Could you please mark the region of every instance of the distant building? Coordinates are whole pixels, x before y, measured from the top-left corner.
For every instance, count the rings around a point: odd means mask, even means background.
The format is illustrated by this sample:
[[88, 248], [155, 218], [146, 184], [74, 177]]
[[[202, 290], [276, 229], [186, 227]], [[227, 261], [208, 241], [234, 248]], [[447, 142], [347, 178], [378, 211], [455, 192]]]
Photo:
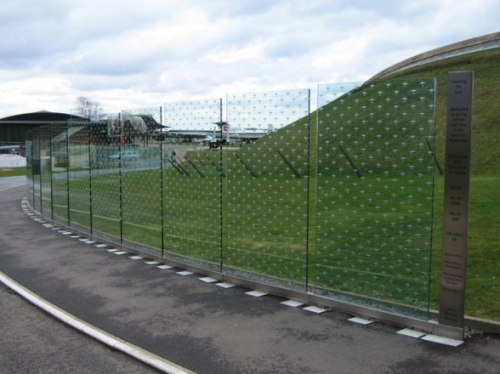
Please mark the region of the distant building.
[[31, 130], [41, 125], [60, 122], [64, 122], [68, 120], [74, 120], [87, 121], [87, 119], [82, 117], [65, 113], [43, 111], [29, 113], [19, 114], [0, 119], [0, 145], [24, 144], [27, 131]]

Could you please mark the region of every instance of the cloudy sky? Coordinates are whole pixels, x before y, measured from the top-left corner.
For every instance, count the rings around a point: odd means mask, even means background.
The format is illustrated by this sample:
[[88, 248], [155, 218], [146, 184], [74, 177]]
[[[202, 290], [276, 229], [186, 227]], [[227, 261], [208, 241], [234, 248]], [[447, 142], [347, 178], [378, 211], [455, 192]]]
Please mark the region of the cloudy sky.
[[76, 98], [80, 96], [88, 97], [100, 103], [106, 113], [149, 106], [160, 106], [165, 102], [224, 97], [229, 93], [305, 88], [315, 88], [318, 83], [363, 81], [390, 65], [419, 53], [448, 44], [484, 34], [500, 31], [500, 0], [382, 0], [136, 0], [18, 0], [0, 2], [0, 117], [37, 110], [73, 112]]

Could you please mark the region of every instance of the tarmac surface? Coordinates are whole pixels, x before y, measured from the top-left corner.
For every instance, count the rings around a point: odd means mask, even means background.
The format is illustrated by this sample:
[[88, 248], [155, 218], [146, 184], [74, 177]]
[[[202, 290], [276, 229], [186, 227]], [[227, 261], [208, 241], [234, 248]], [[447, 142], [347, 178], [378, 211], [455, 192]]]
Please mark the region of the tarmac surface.
[[0, 373], [67, 373], [90, 374], [107, 372], [108, 373], [116, 373], [133, 374], [137, 373], [150, 374], [159, 372], [126, 355], [111, 349], [104, 345], [66, 326], [43, 312], [4, 286], [0, 284]]
[[[351, 316], [333, 311], [318, 314], [280, 304], [285, 298], [268, 295], [255, 298], [244, 293], [250, 290], [238, 287], [226, 288], [200, 281], [201, 274], [178, 275], [179, 269], [160, 270], [155, 264], [146, 264], [147, 258], [131, 260], [132, 254], [117, 255], [92, 243], [87, 244], [33, 220], [21, 210], [20, 201], [28, 192], [15, 181], [9, 188], [6, 178], [0, 180], [0, 271], [45, 299], [83, 320], [190, 370], [201, 373], [437, 373], [498, 374], [500, 370], [500, 336], [475, 334], [457, 348], [396, 334], [402, 328], [377, 322], [364, 326], [347, 321]], [[58, 321], [48, 325], [50, 334], [41, 333], [44, 323], [39, 327], [38, 318], [49, 318], [42, 312], [29, 311], [33, 317], [23, 317], [22, 310], [30, 306], [20, 300], [14, 300], [0, 287], [0, 328], [10, 333], [0, 335], [0, 373], [35, 372], [104, 372], [111, 373], [134, 372], [153, 372], [96, 342], [94, 346], [105, 351], [99, 357], [110, 356], [108, 361], [94, 360], [92, 371], [85, 363], [93, 348], [87, 337], [80, 351], [65, 355], [67, 344], [64, 335], [67, 328]], [[44, 361], [46, 370], [16, 370], [16, 364], [31, 360]], [[32, 319], [37, 326], [21, 322], [27, 318]], [[61, 367], [61, 355], [66, 362]]]

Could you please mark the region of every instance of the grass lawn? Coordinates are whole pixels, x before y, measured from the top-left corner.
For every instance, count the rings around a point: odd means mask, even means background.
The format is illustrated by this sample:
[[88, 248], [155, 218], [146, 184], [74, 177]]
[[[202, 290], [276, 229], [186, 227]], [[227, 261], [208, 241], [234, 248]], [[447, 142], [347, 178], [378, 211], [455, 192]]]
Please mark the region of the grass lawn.
[[14, 168], [10, 169], [0, 169], [0, 177], [20, 176], [26, 175], [26, 168]]

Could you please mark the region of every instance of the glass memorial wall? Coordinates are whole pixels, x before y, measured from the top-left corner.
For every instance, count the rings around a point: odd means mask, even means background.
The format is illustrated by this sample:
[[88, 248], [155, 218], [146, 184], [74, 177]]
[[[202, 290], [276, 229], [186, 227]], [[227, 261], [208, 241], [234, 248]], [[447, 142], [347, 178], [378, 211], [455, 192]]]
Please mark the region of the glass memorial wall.
[[202, 268], [266, 284], [403, 313], [427, 310], [429, 301], [433, 179], [433, 158], [431, 152], [435, 128], [435, 80], [416, 80], [384, 82], [346, 92], [357, 84], [321, 85], [318, 89], [318, 110], [310, 114], [310, 90], [298, 90], [228, 95], [226, 102], [226, 119], [222, 119], [222, 99], [164, 104], [163, 112], [129, 111], [97, 121], [70, 122], [36, 128], [26, 141], [29, 158], [28, 184], [32, 206], [54, 220], [104, 239]]
[[92, 216], [93, 232], [95, 236], [114, 241], [122, 242], [122, 214], [121, 209], [122, 203], [121, 192], [122, 188], [121, 171], [121, 154], [120, 135], [121, 129], [119, 115], [108, 115], [105, 119], [89, 124], [90, 136], [90, 152], [92, 204], [91, 208]]
[[124, 132], [130, 132], [133, 137], [135, 137], [134, 144], [144, 146], [148, 145], [151, 141], [158, 140], [157, 135], [161, 134], [163, 118], [163, 109], [160, 105], [155, 107], [144, 107], [131, 110], [121, 111], [121, 118], [124, 122]]
[[151, 141], [150, 136], [159, 125], [153, 117], [143, 114], [144, 110], [139, 110], [136, 114], [132, 112], [123, 112], [121, 118], [121, 135], [119, 145], [118, 161], [121, 172], [122, 228], [122, 240], [135, 246], [146, 246], [160, 254], [162, 247], [163, 234], [162, 229], [162, 198], [161, 143]]
[[363, 84], [359, 82], [346, 82], [342, 83], [336, 83], [324, 84], [318, 85], [317, 96], [317, 107], [319, 108], [330, 103], [335, 100], [360, 87]]
[[90, 129], [87, 121], [69, 121], [67, 130], [68, 142], [68, 186], [70, 192], [68, 202], [69, 207], [68, 211], [70, 226], [87, 230], [91, 229], [91, 180], [90, 157]]
[[33, 195], [33, 208], [41, 212], [41, 175], [40, 159], [41, 155], [40, 146], [40, 128], [36, 128], [32, 130], [32, 149], [33, 153], [32, 160], [32, 173]]
[[27, 195], [27, 200], [33, 207], [35, 199], [33, 197], [34, 193], [33, 178], [34, 175], [33, 170], [33, 133], [30, 129], [26, 134], [26, 169]]
[[316, 292], [350, 299], [354, 296], [364, 296], [368, 305], [378, 305], [380, 301], [390, 301], [393, 305], [419, 307], [427, 311], [429, 300], [432, 215], [433, 201], [433, 159], [427, 143], [434, 143], [435, 123], [435, 81], [431, 79], [376, 84], [356, 90], [328, 103], [329, 86], [319, 86], [318, 101], [318, 123], [319, 129], [318, 148], [316, 244], [313, 265], [310, 269], [311, 285]]
[[48, 217], [52, 218], [52, 210], [51, 197], [52, 193], [51, 162], [51, 147], [50, 138], [51, 134], [50, 125], [40, 126], [39, 132], [40, 154], [40, 177], [41, 199], [41, 213]]
[[170, 103], [164, 105], [164, 123], [168, 128], [168, 136], [164, 137], [162, 152], [164, 217], [164, 244], [165, 252], [173, 256], [183, 256], [189, 262], [221, 272], [222, 188], [222, 163], [220, 141], [221, 103], [220, 99], [184, 102]]
[[52, 191], [52, 205], [53, 219], [67, 225], [69, 224], [69, 218], [68, 211], [69, 207], [68, 203], [69, 199], [68, 188], [68, 133], [66, 123], [57, 123], [50, 126], [51, 139]]
[[224, 149], [227, 190], [226, 194], [224, 227], [227, 244], [224, 255], [224, 271], [235, 275], [254, 278], [267, 282], [277, 283], [287, 287], [305, 289], [308, 223], [309, 123], [310, 92], [306, 90], [298, 90], [227, 95], [227, 118], [230, 141]]

